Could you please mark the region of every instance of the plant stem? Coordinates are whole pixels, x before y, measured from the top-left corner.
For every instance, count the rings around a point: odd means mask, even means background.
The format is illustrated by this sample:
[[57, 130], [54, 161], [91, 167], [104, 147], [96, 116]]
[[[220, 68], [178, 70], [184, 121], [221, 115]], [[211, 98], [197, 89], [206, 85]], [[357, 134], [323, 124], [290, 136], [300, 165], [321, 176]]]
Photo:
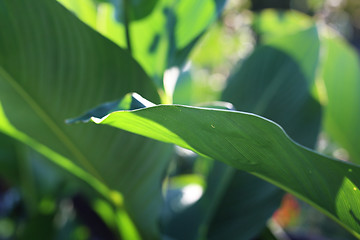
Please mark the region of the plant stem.
[[130, 9], [129, 0], [123, 0], [123, 10], [124, 20], [125, 32], [126, 38], [127, 48], [130, 54], [132, 55], [132, 50], [130, 34], [130, 24], [129, 13]]

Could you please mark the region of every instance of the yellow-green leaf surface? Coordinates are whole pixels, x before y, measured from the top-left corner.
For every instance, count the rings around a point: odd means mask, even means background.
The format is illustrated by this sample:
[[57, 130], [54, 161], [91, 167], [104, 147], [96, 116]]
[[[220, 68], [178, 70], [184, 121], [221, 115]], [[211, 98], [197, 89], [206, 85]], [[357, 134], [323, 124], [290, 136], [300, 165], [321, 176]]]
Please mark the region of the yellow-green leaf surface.
[[[174, 65], [182, 65], [185, 61], [190, 51], [204, 31], [208, 28], [210, 24], [216, 20], [225, 4], [226, 0], [199, 0], [195, 2], [192, 0], [159, 0], [155, 2], [147, 0], [148, 1], [138, 1], [138, 8], [146, 9], [149, 2], [153, 2], [154, 6], [145, 18], [137, 19], [130, 22], [129, 27], [129, 35], [132, 48], [132, 53], [134, 57], [154, 80], [158, 87], [163, 87], [163, 74], [166, 69]], [[125, 35], [125, 27], [119, 18], [114, 17], [121, 11], [121, 6], [117, 8], [112, 3], [100, 3], [97, 8], [96, 25], [89, 24], [96, 30], [120, 46], [127, 47]], [[85, 1], [92, 2], [92, 0], [71, 0], [71, 4], [67, 4], [68, 0], [60, 0], [83, 21], [87, 23], [94, 21], [88, 18], [89, 16], [82, 13], [96, 11], [95, 7], [90, 4], [83, 4], [80, 9], [76, 3]], [[135, 4], [129, 4], [130, 12], [134, 10]]]
[[[158, 237], [157, 223], [161, 205], [161, 182], [171, 151], [171, 146], [128, 133], [115, 131], [109, 128], [100, 128], [89, 125], [66, 125], [65, 120], [101, 103], [111, 101], [131, 91], [139, 91], [154, 102], [160, 102], [155, 86], [135, 60], [127, 52], [88, 27], [56, 1], [42, 0], [0, 0], [0, 131], [5, 133], [27, 144], [94, 187], [115, 204], [121, 207], [125, 205], [126, 210], [139, 229], [141, 235], [149, 239]], [[122, 216], [127, 215], [123, 211]], [[125, 220], [124, 225], [129, 219]]]
[[285, 36], [299, 31], [310, 27], [313, 23], [313, 19], [307, 15], [296, 11], [281, 11], [273, 9], [267, 9], [262, 11], [256, 15], [253, 21], [253, 27], [256, 32], [260, 35], [261, 40], [266, 42], [273, 38], [277, 38], [280, 36]]
[[233, 167], [246, 171], [270, 182], [306, 201], [328, 215], [350, 231], [356, 236], [360, 238], [360, 167], [356, 165], [329, 158], [319, 154], [297, 144], [288, 137], [281, 127], [271, 121], [256, 115], [242, 112], [199, 108], [176, 105], [160, 105], [133, 111], [120, 111], [114, 112], [102, 118], [92, 118], [93, 122], [109, 125], [135, 133], [162, 141], [174, 143], [182, 147], [187, 148], [207, 157], [219, 160]]
[[359, 57], [355, 49], [351, 48], [345, 41], [338, 36], [323, 36], [324, 50], [324, 60], [322, 72], [322, 82], [318, 83], [319, 90], [324, 94], [320, 95], [325, 106], [325, 129], [334, 140], [341, 146], [347, 150], [350, 156], [350, 160], [360, 164], [360, 150], [359, 146], [360, 138], [360, 129], [359, 125], [360, 119], [360, 65]]

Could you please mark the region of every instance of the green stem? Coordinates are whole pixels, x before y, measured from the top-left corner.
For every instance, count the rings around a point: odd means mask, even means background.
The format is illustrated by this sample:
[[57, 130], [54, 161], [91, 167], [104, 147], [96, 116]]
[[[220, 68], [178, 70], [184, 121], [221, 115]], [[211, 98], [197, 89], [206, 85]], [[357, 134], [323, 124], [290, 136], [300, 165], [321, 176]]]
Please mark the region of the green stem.
[[125, 32], [126, 38], [127, 48], [130, 54], [132, 55], [132, 50], [130, 34], [130, 22], [129, 15], [130, 7], [129, 0], [123, 0], [123, 10], [124, 20]]

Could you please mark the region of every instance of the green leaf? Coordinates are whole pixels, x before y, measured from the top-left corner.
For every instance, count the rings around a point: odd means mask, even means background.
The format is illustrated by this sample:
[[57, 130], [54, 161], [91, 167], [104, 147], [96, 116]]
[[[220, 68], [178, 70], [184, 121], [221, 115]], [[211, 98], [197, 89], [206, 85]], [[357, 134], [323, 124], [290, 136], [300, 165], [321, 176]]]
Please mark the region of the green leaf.
[[350, 231], [356, 236], [360, 238], [360, 193], [359, 189], [360, 173], [360, 167], [356, 165], [326, 157], [299, 145], [290, 139], [280, 126], [271, 121], [259, 116], [250, 113], [191, 107], [176, 105], [160, 105], [132, 111], [120, 111], [114, 112], [102, 118], [91, 118], [96, 123], [109, 125], [158, 140], [173, 143], [213, 159], [219, 160], [235, 168], [246, 171], [284, 189], [317, 208], [335, 220]]
[[[321, 118], [321, 108], [319, 103], [313, 99], [310, 93], [318, 64], [320, 47], [316, 28], [312, 28], [307, 30], [298, 32], [296, 34], [285, 36], [270, 43], [259, 47], [255, 50], [251, 56], [242, 63], [238, 67], [229, 78], [228, 84], [223, 93], [223, 100], [230, 102], [234, 105], [237, 110], [251, 112], [263, 116], [276, 122], [281, 125], [294, 140], [308, 147], [314, 147], [319, 130]], [[303, 41], [299, 48], [299, 41]], [[286, 46], [280, 44], [287, 42]]]
[[95, 2], [91, 0], [58, 0], [58, 2], [65, 6], [68, 9], [77, 14], [78, 17], [84, 22], [90, 26], [94, 28], [96, 28], [97, 22], [96, 15], [97, 15]]
[[178, 1], [174, 6], [175, 19], [174, 25], [176, 26], [175, 31], [176, 48], [180, 49], [185, 48], [193, 39], [201, 34], [209, 25], [209, 24], [215, 20], [225, 4], [225, 0], [211, 0], [213, 1], [201, 0], [197, 1], [195, 5], [193, 1], [188, 0], [184, 1]]
[[123, 5], [125, 1], [128, 1], [129, 7], [128, 6], [129, 11], [128, 16], [129, 14], [129, 19], [130, 21], [137, 20], [147, 17], [153, 10], [156, 5], [158, 1], [159, 0], [129, 0], [131, 1], [125, 0], [117, 0], [113, 1], [117, 11], [116, 16], [118, 21], [124, 21], [124, 10]]
[[[221, 162], [215, 161], [211, 171], [207, 179], [207, 186], [206, 190], [200, 199], [192, 205], [181, 211], [173, 210], [173, 214], [165, 219], [165, 229], [168, 235], [176, 239], [199, 239], [203, 238], [210, 239], [252, 239], [261, 231], [268, 219], [279, 205], [282, 195], [282, 191], [272, 185], [265, 182], [260, 179], [245, 172], [239, 171]], [[186, 233], [182, 230], [186, 228]]]
[[[283, 192], [274, 186], [254, 176], [242, 171], [239, 171], [223, 163], [217, 161], [213, 162], [206, 159], [199, 159], [209, 166], [210, 171], [206, 179], [206, 187], [203, 195], [193, 205], [178, 207], [181, 203], [176, 204], [176, 198], [172, 200], [171, 196], [167, 196], [168, 207], [167, 207], [163, 227], [167, 235], [175, 239], [239, 239], [253, 239], [264, 227], [266, 222], [279, 206]], [[182, 230], [187, 229], [186, 233]]]
[[[320, 44], [317, 27], [314, 25], [302, 31], [295, 32], [291, 34], [274, 38], [265, 43], [281, 51], [285, 52], [296, 61], [298, 62], [299, 66], [307, 80], [309, 88], [311, 89], [315, 79], [316, 71], [318, 65]], [[303, 59], [311, 59], [311, 61], [306, 61]]]
[[5, 179], [10, 182], [8, 183], [14, 184], [18, 182], [19, 172], [18, 174], [17, 161], [18, 157], [16, 152], [16, 148], [15, 141], [7, 136], [1, 133], [0, 134], [0, 178]]
[[213, 1], [203, 0], [197, 1], [196, 4], [190, 0], [175, 1], [163, 0], [157, 6], [147, 20], [142, 22], [134, 22], [131, 26], [131, 37], [133, 40], [133, 45], [135, 50], [134, 55], [145, 69], [149, 75], [157, 79], [158, 85], [162, 85], [162, 81], [163, 73], [166, 69], [172, 66], [181, 66], [186, 60], [188, 55], [197, 41], [210, 24], [216, 20], [225, 4], [225, 0], [217, 0]]
[[[203, 33], [218, 17], [225, 4], [226, 0], [200, 0], [195, 3], [191, 0], [159, 0], [146, 18], [132, 21], [129, 25], [129, 30], [133, 56], [151, 77], [159, 88], [163, 88], [163, 75], [165, 70], [173, 66], [182, 66], [186, 60], [188, 55], [197, 41]], [[111, 3], [101, 3], [98, 7], [98, 10], [96, 19], [97, 25], [93, 28], [122, 47], [126, 46], [124, 25], [115, 19], [116, 9]], [[84, 18], [82, 12], [91, 10], [72, 8], [83, 22], [88, 22], [87, 18]], [[149, 4], [155, 1], [144, 0], [142, 1], [136, 1], [140, 4]], [[86, 0], [73, 0], [75, 2], [84, 1]], [[83, 8], [89, 8], [85, 4]], [[143, 8], [136, 7], [138, 10]]]
[[[166, 197], [166, 201], [167, 205], [165, 209], [165, 215], [163, 221], [163, 229], [166, 234], [174, 239], [184, 240], [199, 239], [205, 238], [207, 233], [208, 227], [215, 210], [219, 203], [220, 195], [224, 192], [226, 184], [228, 183], [229, 177], [229, 170], [232, 171], [229, 167], [222, 163], [218, 162], [211, 162], [208, 164], [213, 164], [214, 171], [210, 171], [209, 176], [207, 176], [206, 181], [207, 185], [203, 194], [200, 199], [191, 204], [184, 204], [180, 198], [180, 202], [177, 196], [173, 197], [171, 193], [173, 189], [169, 190]], [[186, 228], [186, 232], [182, 231]]]
[[272, 39], [277, 38], [281, 36], [286, 36], [290, 34], [295, 33], [308, 28], [313, 24], [313, 19], [305, 14], [295, 11], [282, 11], [271, 9], [267, 9], [262, 11], [256, 15], [253, 21], [253, 27], [257, 34], [259, 34], [260, 38], [263, 42], [267, 42]]
[[[115, 11], [112, 16], [119, 22], [123, 23], [124, 19], [124, 12], [123, 8], [124, 0], [57, 0], [64, 6], [75, 13], [79, 18], [93, 28], [97, 28], [97, 7], [105, 3], [110, 5], [111, 4]], [[131, 21], [135, 20], [139, 20], [148, 16], [152, 12], [158, 1], [158, 0], [127, 0], [129, 5], [129, 12], [128, 14]]]
[[[278, 42], [273, 41], [271, 45], [264, 45], [257, 48], [249, 57], [239, 64], [241, 66], [229, 76], [228, 84], [223, 93], [223, 99], [232, 102], [236, 109], [255, 113], [266, 117], [280, 124], [293, 139], [302, 144], [314, 148], [321, 121], [321, 109], [319, 104], [312, 99], [305, 73], [301, 67], [301, 63], [310, 62], [316, 66], [318, 58], [319, 48], [312, 47], [319, 45], [317, 31], [297, 31], [296, 36], [304, 41], [301, 50], [309, 53], [295, 60], [290, 54], [299, 50], [298, 44], [294, 44], [285, 51], [272, 47]], [[263, 229], [267, 221], [279, 206], [283, 192], [269, 183], [241, 171], [230, 171], [230, 179], [223, 194], [222, 199], [209, 227], [208, 239], [237, 239], [233, 236], [240, 236], [244, 239], [252, 239]], [[292, 35], [284, 36], [280, 41], [287, 42], [290, 47], [294, 39]], [[307, 76], [315, 76], [314, 70]]]
[[0, 0], [0, 131], [5, 133], [29, 145], [56, 163], [77, 176], [96, 189], [122, 211], [122, 223], [127, 225], [131, 222], [123, 208], [124, 206], [140, 231], [141, 235], [147, 238], [158, 238], [157, 221], [161, 205], [161, 190], [160, 186], [166, 166], [172, 151], [171, 146], [123, 132], [116, 132], [109, 128], [100, 128], [88, 125], [66, 125], [64, 119], [78, 115], [81, 112], [103, 102], [112, 101], [128, 92], [137, 91], [156, 103], [160, 101], [155, 87], [142, 69], [131, 57], [128, 53], [95, 32], [77, 19], [61, 5], [54, 1], [42, 0], [34, 1]]
[[208, 229], [208, 239], [238, 239], [241, 235], [241, 239], [254, 239], [265, 226], [267, 221], [278, 207], [283, 195], [283, 191], [273, 185], [266, 182], [254, 176], [242, 171], [232, 171], [229, 182], [218, 206]]
[[116, 16], [118, 21], [123, 22], [124, 18], [123, 5], [124, 1], [128, 1], [129, 7], [129, 13], [128, 13], [130, 20], [138, 20], [144, 18], [150, 14], [156, 5], [158, 1], [159, 0], [94, 0], [94, 1], [99, 3], [108, 2], [113, 4], [116, 9]]
[[360, 118], [360, 97], [359, 93], [360, 89], [360, 67], [359, 57], [355, 50], [348, 45], [340, 37], [328, 36], [324, 36], [322, 40], [324, 44], [324, 59], [321, 77], [324, 81], [319, 81], [318, 87], [320, 97], [325, 106], [325, 128], [332, 138], [348, 151], [350, 158], [353, 162], [360, 163], [360, 155], [359, 142], [360, 130], [359, 126]]

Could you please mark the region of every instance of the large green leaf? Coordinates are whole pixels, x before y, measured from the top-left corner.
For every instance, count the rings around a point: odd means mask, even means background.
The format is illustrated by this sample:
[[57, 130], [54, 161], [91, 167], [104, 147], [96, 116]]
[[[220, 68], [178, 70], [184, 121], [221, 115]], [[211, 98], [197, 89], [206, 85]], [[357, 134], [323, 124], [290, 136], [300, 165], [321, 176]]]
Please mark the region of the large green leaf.
[[68, 9], [73, 12], [85, 23], [93, 28], [97, 28], [97, 16], [96, 5], [95, 1], [91, 0], [57, 0]]
[[[318, 61], [319, 41], [316, 29], [309, 34], [308, 29], [295, 34], [304, 41], [301, 50], [294, 43], [292, 52], [307, 50], [310, 54], [296, 60], [285, 52], [268, 45], [261, 46], [248, 58], [239, 64], [241, 66], [229, 77], [229, 82], [223, 93], [223, 99], [234, 104], [237, 109], [255, 113], [266, 117], [278, 123], [298, 142], [309, 147], [314, 147], [319, 130], [321, 109], [319, 103], [312, 99], [308, 83], [314, 80], [307, 80], [299, 62], [309, 62], [316, 66]], [[279, 205], [283, 193], [276, 187], [249, 174], [234, 169], [228, 166], [217, 163], [212, 170], [208, 180], [208, 186], [202, 198], [192, 206], [174, 216], [168, 224], [168, 234], [178, 239], [198, 239], [197, 235], [205, 233], [208, 228], [207, 239], [236, 239], [240, 237], [244, 239], [250, 239], [260, 232], [268, 219]], [[315, 78], [315, 69], [307, 75]], [[290, 35], [288, 42], [294, 41], [294, 37]], [[185, 234], [180, 230], [185, 226], [187, 230]]]
[[[298, 32], [296, 34], [283, 37], [266, 45], [257, 48], [251, 56], [235, 70], [229, 78], [227, 86], [223, 94], [223, 100], [233, 103], [237, 110], [255, 113], [279, 123], [294, 140], [308, 147], [314, 147], [319, 130], [321, 117], [321, 112], [320, 105], [312, 97], [310, 93], [312, 85], [310, 83], [314, 82], [319, 58], [319, 40], [316, 28], [313, 27], [307, 30]], [[288, 47], [284, 47], [283, 42], [286, 42]], [[299, 48], [299, 41], [303, 42]]]
[[[303, 73], [307, 81], [309, 81], [308, 86], [311, 88], [314, 83], [317, 66], [317, 62], [319, 57], [319, 42], [317, 29], [314, 25], [302, 31], [297, 32], [285, 36], [281, 36], [275, 37], [266, 41], [267, 44], [272, 46], [279, 50], [281, 50], [285, 52], [295, 60], [299, 63], [299, 66]], [[304, 61], [302, 60], [307, 58], [312, 59], [312, 61]], [[316, 36], [316, 39], [313, 37]]]
[[[302, 62], [308, 62], [316, 66], [318, 61], [319, 43], [317, 31], [312, 29], [309, 34], [308, 30], [296, 32], [296, 36], [303, 41], [301, 50], [292, 35], [285, 36], [279, 41], [287, 42], [289, 46], [293, 43], [293, 47], [283, 51], [271, 46], [276, 45], [274, 41], [269, 45], [264, 45], [257, 48], [249, 58], [239, 64], [238, 69], [232, 73], [223, 94], [223, 99], [234, 104], [236, 109], [255, 113], [266, 117], [280, 124], [293, 139], [302, 144], [310, 147], [314, 147], [319, 129], [321, 109], [319, 104], [312, 99], [305, 72], [301, 67]], [[279, 189], [270, 184], [242, 171], [232, 171], [230, 174], [231, 178], [217, 210], [209, 227], [209, 239], [235, 239], [240, 236], [244, 239], [251, 239], [261, 231], [268, 219], [279, 205], [283, 192]], [[301, 58], [295, 59], [287, 52], [305, 51], [309, 53]], [[314, 78], [315, 74], [314, 68], [308, 75]]]
[[[159, 0], [146, 18], [140, 19], [133, 21], [129, 24], [129, 33], [133, 56], [138, 61], [159, 87], [163, 87], [163, 75], [165, 70], [170, 67], [184, 64], [190, 51], [200, 37], [210, 24], [216, 20], [224, 6], [226, 0], [201, 0], [195, 2], [191, 0]], [[98, 7], [98, 11], [96, 17], [96, 26], [90, 23], [89, 25], [119, 45], [125, 47], [127, 46], [126, 42], [125, 27], [122, 23], [115, 18], [116, 10], [112, 4], [108, 3], [101, 3]], [[90, 12], [95, 11], [93, 6], [86, 4], [79, 8], [75, 2], [86, 1], [91, 0], [72, 0], [70, 4], [65, 5], [75, 12], [82, 21], [89, 23], [94, 22], [83, 12]], [[137, 1], [140, 5], [151, 1]], [[117, 10], [121, 12], [120, 6]], [[69, 1], [61, 0], [64, 3]]]
[[318, 86], [320, 91], [320, 96], [325, 104], [325, 128], [332, 138], [348, 151], [351, 160], [360, 164], [360, 151], [359, 147], [360, 135], [360, 129], [358, 125], [360, 121], [360, 72], [359, 65], [360, 67], [359, 57], [355, 50], [348, 46], [341, 37], [328, 36], [322, 38], [324, 45], [324, 60], [322, 72], [323, 82], [319, 82]]
[[122, 207], [120, 191], [124, 196], [125, 206], [143, 236], [150, 238], [157, 238], [157, 220], [161, 204], [161, 179], [171, 151], [171, 146], [123, 132], [116, 132], [108, 128], [98, 128], [94, 126], [76, 125], [66, 125], [64, 120], [105, 101], [110, 101], [130, 91], [138, 91], [154, 101], [159, 103], [159, 98], [155, 87], [145, 73], [126, 51], [121, 49], [82, 23], [63, 7], [54, 1], [42, 0], [33, 1], [11, 0], [0, 0], [0, 130], [5, 133], [29, 145], [97, 189], [106, 197]]
[[132, 111], [117, 111], [100, 118], [91, 118], [95, 123], [106, 124], [138, 134], [166, 142], [171, 142], [210, 158], [219, 160], [235, 168], [246, 171], [284, 189], [314, 206], [335, 220], [350, 231], [356, 236], [360, 238], [360, 193], [359, 189], [360, 173], [360, 167], [356, 165], [326, 157], [299, 145], [291, 140], [285, 133], [281, 127], [273, 122], [262, 117], [253, 114], [242, 112], [190, 107], [178, 105], [160, 105]]

